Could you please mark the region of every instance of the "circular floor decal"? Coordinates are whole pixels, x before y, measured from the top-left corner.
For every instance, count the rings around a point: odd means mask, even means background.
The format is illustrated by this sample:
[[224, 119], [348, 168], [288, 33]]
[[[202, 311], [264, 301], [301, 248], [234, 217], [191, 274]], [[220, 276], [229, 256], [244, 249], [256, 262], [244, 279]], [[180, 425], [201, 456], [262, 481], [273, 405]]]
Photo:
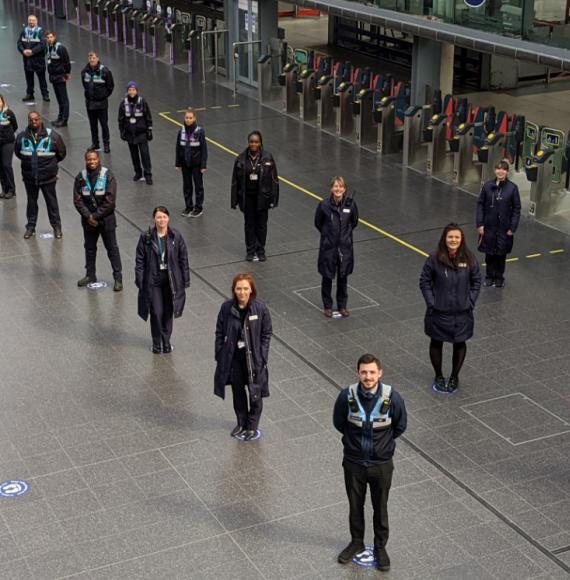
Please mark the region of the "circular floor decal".
[[54, 234], [51, 232], [40, 232], [42, 233], [38, 233], [37, 236], [40, 239], [52, 239], [54, 238]]
[[[235, 436], [233, 436], [233, 438], [241, 442], [246, 442], [244, 439], [245, 434], [243, 432]], [[260, 430], [257, 430], [254, 438], [251, 439], [247, 441], [248, 442], [255, 441], [260, 439], [262, 434]]]
[[359, 566], [367, 568], [376, 567], [376, 562], [374, 554], [373, 546], [365, 546], [365, 550], [357, 554], [353, 558], [353, 562]]
[[98, 282], [93, 282], [86, 285], [87, 289], [94, 291], [98, 291], [106, 289], [109, 285], [104, 281], [96, 281]]
[[4, 482], [0, 483], [0, 497], [17, 497], [25, 494], [29, 490], [29, 486], [27, 482], [20, 480], [9, 480]]
[[[174, 345], [174, 344], [171, 343], [171, 352], [174, 352], [176, 349]], [[151, 353], [153, 349], [153, 345], [151, 343], [149, 346], [149, 350]], [[170, 354], [168, 353], [160, 353], [163, 354]], [[153, 354], [155, 354], [154, 352]]]

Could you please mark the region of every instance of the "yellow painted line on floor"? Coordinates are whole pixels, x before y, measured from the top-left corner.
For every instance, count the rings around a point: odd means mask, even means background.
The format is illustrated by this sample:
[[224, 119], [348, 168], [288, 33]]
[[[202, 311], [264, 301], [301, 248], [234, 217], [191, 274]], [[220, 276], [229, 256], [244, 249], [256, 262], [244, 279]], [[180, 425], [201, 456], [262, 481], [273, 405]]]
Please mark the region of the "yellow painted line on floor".
[[506, 259], [506, 262], [512, 262], [519, 261], [519, 258], [517, 257], [512, 257], [514, 258], [510, 258]]
[[227, 105], [228, 108], [237, 108], [241, 106], [238, 104], [230, 104], [232, 105]]
[[211, 110], [215, 110], [222, 109], [222, 106], [211, 106], [210, 108]]
[[526, 255], [527, 260], [528, 259], [531, 259], [539, 257], [543, 254], [539, 253], [534, 253], [536, 254], [532, 254]]
[[554, 249], [549, 251], [549, 254], [556, 254], [563, 253], [566, 251], [563, 249]]
[[[428, 253], [421, 249], [361, 218], [360, 217], [359, 222], [367, 227], [400, 245], [424, 257], [429, 257]], [[279, 180], [290, 187], [299, 191], [319, 201], [323, 201], [323, 197], [295, 183], [284, 177], [280, 176]], [[239, 153], [206, 136], [206, 140], [213, 145], [233, 156], [237, 156]], [[169, 116], [169, 112], [162, 112], [158, 114], [168, 121], [182, 128], [183, 124]], [[526, 258], [533, 258], [540, 257], [542, 253], [533, 254], [527, 255]], [[563, 248], [549, 251], [551, 254], [564, 252]], [[520, 259], [515, 257], [505, 260], [508, 262], [518, 261]], [[228, 107], [234, 107], [240, 105], [228, 105]]]

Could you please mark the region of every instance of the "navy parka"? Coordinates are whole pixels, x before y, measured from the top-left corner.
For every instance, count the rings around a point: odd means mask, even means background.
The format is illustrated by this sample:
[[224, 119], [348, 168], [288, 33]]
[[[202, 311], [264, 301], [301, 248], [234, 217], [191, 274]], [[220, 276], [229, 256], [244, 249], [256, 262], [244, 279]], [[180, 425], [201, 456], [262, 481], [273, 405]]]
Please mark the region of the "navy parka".
[[514, 236], [506, 235], [509, 228], [514, 235], [520, 221], [521, 205], [518, 187], [507, 179], [499, 186], [494, 179], [483, 184], [477, 204], [476, 227], [484, 226], [484, 233], [477, 248], [482, 252], [493, 255], [505, 255], [510, 253], [512, 249]]
[[[250, 300], [244, 324], [246, 335], [246, 347], [248, 351], [246, 358], [248, 365], [248, 383], [251, 393], [252, 385], [258, 385], [261, 397], [269, 397], [268, 374], [267, 366], [270, 342], [272, 334], [272, 323], [269, 310], [262, 300], [255, 298]], [[231, 373], [234, 356], [238, 341], [242, 336], [240, 313], [235, 299], [230, 299], [223, 303], [218, 315], [215, 334], [215, 359], [217, 364], [214, 379], [214, 394], [225, 399], [225, 386], [231, 383]]]
[[359, 214], [355, 201], [351, 198], [344, 195], [341, 205], [336, 205], [332, 195], [320, 202], [316, 210], [314, 221], [315, 226], [321, 234], [318, 259], [318, 271], [324, 278], [334, 279], [339, 265], [340, 277], [346, 277], [352, 273], [354, 266], [353, 243], [353, 230], [358, 224]]
[[[272, 155], [267, 151], [262, 149], [260, 153], [261, 157], [259, 171], [257, 202], [257, 210], [264, 210], [277, 207], [279, 199], [279, 183], [276, 165]], [[233, 171], [231, 189], [231, 208], [235, 209], [238, 205], [242, 213], [245, 209], [245, 204], [248, 175], [248, 162], [247, 158], [249, 149], [245, 149], [236, 159]]]
[[[150, 312], [151, 300], [151, 287], [160, 280], [159, 254], [157, 232], [155, 227], [141, 234], [136, 250], [135, 283], [139, 290], [138, 301], [138, 315], [146, 321]], [[172, 293], [174, 312], [174, 318], [182, 316], [186, 298], [186, 290], [190, 285], [190, 272], [187, 248], [184, 240], [178, 231], [169, 227], [167, 234], [167, 242], [166, 257], [168, 265], [169, 280]]]

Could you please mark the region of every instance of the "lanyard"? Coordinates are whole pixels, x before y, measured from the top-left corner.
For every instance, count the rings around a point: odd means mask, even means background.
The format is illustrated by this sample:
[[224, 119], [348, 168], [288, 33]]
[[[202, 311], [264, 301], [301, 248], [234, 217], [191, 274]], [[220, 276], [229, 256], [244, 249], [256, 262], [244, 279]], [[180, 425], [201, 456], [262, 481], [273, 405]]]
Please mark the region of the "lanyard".
[[165, 264], [166, 262], [165, 257], [166, 243], [163, 236], [157, 235], [160, 258], [161, 264]]

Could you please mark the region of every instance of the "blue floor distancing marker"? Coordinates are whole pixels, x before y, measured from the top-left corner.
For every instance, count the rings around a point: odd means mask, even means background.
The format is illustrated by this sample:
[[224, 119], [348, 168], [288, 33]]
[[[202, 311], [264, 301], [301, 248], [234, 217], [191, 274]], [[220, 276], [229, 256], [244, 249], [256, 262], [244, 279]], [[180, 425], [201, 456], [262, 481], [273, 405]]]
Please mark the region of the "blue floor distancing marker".
[[98, 282], [94, 282], [87, 284], [86, 288], [92, 291], [100, 291], [106, 289], [108, 286], [107, 282], [103, 281], [96, 281]]
[[29, 491], [29, 484], [22, 480], [8, 480], [0, 483], [0, 497], [13, 498], [18, 497], [23, 495]]
[[[256, 434], [255, 437], [247, 441], [247, 444], [248, 443], [252, 441], [256, 441], [260, 439], [262, 436], [260, 429], [256, 430]], [[243, 432], [239, 434], [231, 437], [241, 442], [246, 442], [244, 439], [245, 433]]]
[[376, 566], [376, 559], [375, 559], [373, 546], [365, 546], [365, 550], [359, 553], [354, 556], [352, 562], [361, 567], [367, 568], [371, 568]]

